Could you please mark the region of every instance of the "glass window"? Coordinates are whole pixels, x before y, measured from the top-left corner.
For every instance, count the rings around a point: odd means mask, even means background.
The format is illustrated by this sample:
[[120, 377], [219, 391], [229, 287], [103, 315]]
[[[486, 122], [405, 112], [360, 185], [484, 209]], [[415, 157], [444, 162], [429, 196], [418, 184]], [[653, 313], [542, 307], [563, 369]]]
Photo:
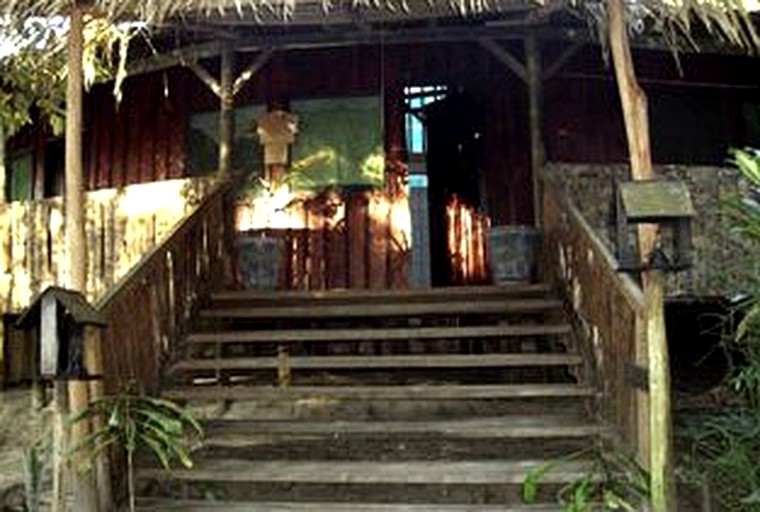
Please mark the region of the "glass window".
[[406, 106], [405, 123], [407, 150], [411, 154], [424, 154], [427, 150], [427, 142], [425, 136], [425, 130], [423, 122], [420, 116], [422, 110], [425, 106], [445, 98], [448, 88], [444, 85], [432, 85], [428, 86], [409, 86], [404, 88], [405, 108]]
[[10, 201], [30, 200], [32, 196], [33, 162], [33, 156], [31, 151], [22, 153], [10, 158], [8, 165], [9, 185], [8, 183], [9, 197]]

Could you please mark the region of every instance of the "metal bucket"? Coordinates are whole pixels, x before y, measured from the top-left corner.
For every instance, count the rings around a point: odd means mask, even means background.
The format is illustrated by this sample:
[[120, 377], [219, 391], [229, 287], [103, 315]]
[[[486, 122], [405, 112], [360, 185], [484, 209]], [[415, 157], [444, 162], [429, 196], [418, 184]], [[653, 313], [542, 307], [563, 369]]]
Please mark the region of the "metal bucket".
[[538, 233], [534, 226], [516, 225], [495, 226], [490, 229], [488, 234], [489, 250], [489, 256], [493, 280], [495, 284], [507, 284], [517, 282], [530, 282], [535, 278], [538, 240]]

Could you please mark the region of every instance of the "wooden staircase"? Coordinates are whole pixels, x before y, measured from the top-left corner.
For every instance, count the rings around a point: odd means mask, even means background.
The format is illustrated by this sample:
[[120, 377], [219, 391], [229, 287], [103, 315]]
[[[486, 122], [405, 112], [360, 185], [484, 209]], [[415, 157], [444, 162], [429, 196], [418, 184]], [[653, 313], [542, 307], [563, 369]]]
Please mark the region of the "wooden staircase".
[[583, 361], [575, 349], [562, 307], [543, 284], [398, 291], [270, 292], [227, 292], [215, 294], [197, 320], [197, 329], [186, 338], [183, 357], [170, 367], [164, 397], [187, 402], [204, 414], [207, 436], [194, 454], [194, 468], [166, 471], [145, 461], [137, 472], [143, 510], [209, 510], [279, 512], [433, 512], [560, 511], [553, 501], [555, 490], [585, 473], [587, 461], [575, 459], [557, 465], [543, 478], [542, 505], [523, 505], [520, 487], [530, 469], [597, 443], [602, 432], [590, 414], [594, 391], [582, 382]]

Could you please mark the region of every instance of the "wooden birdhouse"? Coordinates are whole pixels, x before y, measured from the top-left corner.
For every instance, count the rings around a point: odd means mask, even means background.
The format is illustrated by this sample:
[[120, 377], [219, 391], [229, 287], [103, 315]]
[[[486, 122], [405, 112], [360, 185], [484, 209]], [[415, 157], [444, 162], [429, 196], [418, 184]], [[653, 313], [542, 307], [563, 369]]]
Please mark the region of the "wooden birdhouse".
[[[686, 183], [679, 181], [651, 180], [619, 183], [617, 187], [616, 202], [617, 257], [622, 271], [640, 271], [653, 269], [671, 272], [684, 271], [693, 265], [693, 247], [691, 229], [691, 220], [696, 215]], [[635, 246], [631, 241], [636, 239], [632, 235], [638, 224], [656, 224], [659, 232], [658, 241], [652, 253], [640, 258]]]
[[44, 379], [82, 380], [93, 377], [86, 374], [84, 356], [84, 331], [87, 326], [105, 327], [106, 323], [101, 314], [90, 305], [81, 293], [58, 287], [49, 287], [37, 297], [18, 320], [17, 327], [26, 330], [37, 330], [39, 345], [39, 364], [40, 376]]

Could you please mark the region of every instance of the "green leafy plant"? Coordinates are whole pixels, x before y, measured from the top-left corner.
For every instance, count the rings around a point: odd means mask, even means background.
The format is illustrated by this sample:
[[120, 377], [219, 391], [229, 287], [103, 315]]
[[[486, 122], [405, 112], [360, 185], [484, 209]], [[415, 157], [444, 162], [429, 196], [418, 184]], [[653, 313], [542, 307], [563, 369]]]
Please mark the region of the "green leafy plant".
[[193, 465], [190, 453], [191, 433], [199, 437], [203, 435], [203, 431], [199, 423], [186, 411], [171, 401], [127, 393], [102, 398], [93, 402], [84, 410], [72, 419], [73, 424], [98, 418], [103, 419], [95, 430], [77, 446], [72, 447], [71, 456], [84, 456], [84, 460], [91, 463], [106, 449], [113, 445], [118, 446], [126, 455], [129, 505], [131, 511], [135, 511], [134, 457], [140, 447], [152, 452], [164, 468], [170, 469], [173, 462], [177, 461], [185, 467], [189, 468]]
[[723, 386], [737, 398], [730, 407], [694, 417], [684, 429], [683, 435], [689, 444], [685, 471], [692, 480], [700, 482], [707, 487], [710, 500], [722, 510], [741, 512], [760, 512], [760, 386], [760, 273], [756, 253], [757, 245], [760, 241], [760, 152], [751, 149], [731, 150], [731, 161], [741, 174], [744, 182], [739, 193], [725, 199], [725, 212], [729, 216], [733, 230], [740, 235], [752, 257], [744, 271], [743, 290], [724, 320], [724, 347], [729, 363], [729, 371]]
[[695, 476], [691, 479], [709, 482], [712, 497], [721, 510], [727, 510], [739, 512], [751, 512], [760, 511], [760, 466], [757, 462], [760, 458], [760, 410], [747, 407], [740, 407], [716, 413], [706, 414], [693, 418], [691, 424], [686, 430], [685, 435], [690, 441], [690, 450], [687, 461], [691, 473]]
[[561, 487], [557, 495], [557, 501], [569, 512], [589, 512], [597, 510], [618, 510], [628, 512], [639, 512], [647, 508], [649, 501], [649, 474], [634, 459], [618, 453], [608, 453], [600, 449], [579, 451], [563, 458], [550, 461], [531, 470], [524, 481], [522, 488], [524, 501], [530, 504], [536, 502], [538, 494], [543, 478], [550, 472], [568, 462], [579, 459], [588, 460], [587, 470], [575, 480]]

